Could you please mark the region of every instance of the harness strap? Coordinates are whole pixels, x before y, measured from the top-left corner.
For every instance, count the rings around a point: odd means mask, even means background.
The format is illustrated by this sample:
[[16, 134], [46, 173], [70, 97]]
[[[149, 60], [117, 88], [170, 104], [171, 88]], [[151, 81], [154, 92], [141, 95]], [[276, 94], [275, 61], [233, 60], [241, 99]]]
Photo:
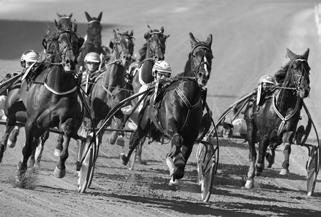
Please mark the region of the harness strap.
[[188, 113], [187, 114], [183, 125], [180, 129], [180, 131], [186, 126], [187, 122], [188, 119], [192, 111], [197, 108], [202, 106], [201, 100], [200, 100], [193, 105], [190, 102], [187, 98], [183, 91], [178, 87], [175, 90], [175, 91], [182, 100], [183, 102], [186, 106], [188, 110]]
[[51, 92], [56, 95], [62, 96], [63, 95], [67, 95], [76, 91], [77, 90], [77, 86], [76, 86], [70, 90], [64, 92], [60, 92], [56, 91], [50, 87], [45, 83], [43, 83], [43, 84], [47, 90]]
[[272, 103], [272, 107], [275, 112], [277, 115], [282, 121], [278, 129], [277, 135], [279, 136], [281, 133], [286, 123], [286, 121], [290, 120], [297, 112], [299, 108], [299, 99], [297, 98], [295, 107], [293, 111], [285, 116], [285, 117], [280, 113], [276, 106], [276, 98], [274, 94], [273, 96]]

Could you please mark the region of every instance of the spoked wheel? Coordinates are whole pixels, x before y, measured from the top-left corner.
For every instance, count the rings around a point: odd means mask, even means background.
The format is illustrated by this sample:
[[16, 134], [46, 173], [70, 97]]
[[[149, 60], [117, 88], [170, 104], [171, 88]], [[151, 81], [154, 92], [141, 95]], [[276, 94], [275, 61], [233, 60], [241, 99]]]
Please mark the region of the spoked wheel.
[[89, 142], [86, 143], [86, 146], [84, 150], [81, 163], [81, 167], [79, 172], [78, 183], [78, 191], [82, 193], [84, 193], [89, 186], [90, 186], [93, 176], [96, 157], [98, 153], [97, 148], [96, 140]]
[[214, 182], [214, 177], [216, 173], [218, 164], [219, 156], [219, 149], [216, 138], [210, 137], [209, 142], [205, 141], [201, 141], [199, 144], [197, 152], [197, 157], [198, 183], [200, 184], [201, 188], [201, 197], [204, 202], [208, 202], [209, 198], [210, 200], [212, 186]]
[[310, 196], [313, 194], [316, 182], [320, 164], [319, 159], [320, 161], [320, 148], [313, 145], [310, 151], [309, 156], [307, 163], [307, 195]]
[[99, 151], [99, 147], [98, 138], [96, 135], [95, 146], [94, 150], [95, 149], [94, 155], [93, 166], [90, 172], [90, 175], [87, 188], [90, 188], [93, 178], [95, 168], [95, 164], [97, 160]]

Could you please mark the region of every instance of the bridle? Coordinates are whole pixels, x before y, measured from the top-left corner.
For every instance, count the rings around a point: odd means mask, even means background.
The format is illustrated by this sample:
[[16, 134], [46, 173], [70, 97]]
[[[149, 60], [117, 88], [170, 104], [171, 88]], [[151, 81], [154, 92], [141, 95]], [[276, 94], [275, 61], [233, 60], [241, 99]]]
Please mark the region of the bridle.
[[206, 55], [208, 52], [211, 53], [211, 48], [203, 44], [199, 44], [194, 47], [191, 52], [191, 56], [194, 58], [198, 56], [195, 54], [195, 50], [198, 49], [204, 49], [205, 51], [198, 64], [196, 65], [193, 64], [192, 69], [193, 75], [194, 73], [195, 78], [197, 78], [202, 74], [201, 72], [202, 68], [204, 69], [206, 77], [206, 79], [208, 79], [210, 71], [210, 64], [207, 59]]
[[[298, 62], [307, 62], [307, 60], [305, 59], [296, 59], [292, 61], [291, 61], [286, 72], [286, 75], [291, 75], [290, 79], [286, 82], [287, 81], [283, 82], [286, 84], [279, 86], [274, 87], [277, 89], [281, 89], [292, 90], [297, 94], [299, 93], [301, 84], [305, 73], [309, 73], [308, 72], [305, 67], [302, 67], [303, 73], [302, 71], [301, 75], [294, 75], [294, 73], [289, 70], [292, 70], [294, 64], [295, 64]], [[292, 83], [296, 86], [294, 87], [288, 87], [289, 83]], [[293, 77], [297, 77], [296, 79]]]
[[[163, 33], [158, 32], [154, 32], [154, 34], [153, 32], [148, 40], [147, 47], [147, 48], [152, 55], [151, 57], [144, 59], [147, 60], [156, 60], [157, 58], [156, 52], [161, 51], [161, 52], [164, 56], [164, 50], [161, 45], [162, 43], [160, 38], [158, 37]], [[154, 48], [153, 50], [152, 47], [150, 45], [154, 40], [156, 44]]]

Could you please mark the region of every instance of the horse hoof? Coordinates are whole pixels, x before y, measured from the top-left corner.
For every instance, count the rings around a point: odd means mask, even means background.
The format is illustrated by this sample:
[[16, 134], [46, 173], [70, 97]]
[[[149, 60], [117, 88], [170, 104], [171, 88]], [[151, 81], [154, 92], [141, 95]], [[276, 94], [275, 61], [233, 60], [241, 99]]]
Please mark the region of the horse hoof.
[[128, 162], [128, 156], [127, 158], [126, 154], [122, 153], [120, 154], [120, 158], [122, 162], [122, 164], [126, 166]]
[[179, 179], [183, 178], [184, 174], [184, 167], [179, 167], [177, 168], [176, 168], [173, 174], [173, 176], [175, 179]]
[[116, 141], [116, 144], [121, 147], [124, 147], [125, 145], [125, 141], [123, 137], [118, 137]]
[[254, 186], [254, 180], [252, 179], [248, 179], [245, 184], [245, 188], [248, 189], [252, 189]]
[[282, 168], [279, 174], [282, 175], [288, 175], [289, 171], [288, 169]]
[[55, 177], [59, 178], [63, 178], [65, 176], [66, 170], [64, 169], [60, 169], [57, 167], [55, 167], [54, 174]]
[[60, 157], [61, 153], [61, 150], [60, 150], [56, 148], [54, 151], [54, 156], [59, 157]]
[[169, 186], [178, 186], [179, 182], [176, 178], [175, 181], [172, 177], [169, 182]]

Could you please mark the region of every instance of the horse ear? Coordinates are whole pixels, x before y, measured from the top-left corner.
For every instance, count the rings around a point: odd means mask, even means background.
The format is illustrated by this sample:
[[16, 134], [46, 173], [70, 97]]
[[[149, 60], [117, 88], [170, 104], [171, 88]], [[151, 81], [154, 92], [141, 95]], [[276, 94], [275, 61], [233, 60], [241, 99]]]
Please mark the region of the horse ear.
[[164, 34], [164, 27], [162, 25], [160, 29], [162, 34], [163, 32]]
[[118, 33], [118, 29], [117, 31], [114, 29], [113, 30], [114, 34], [114, 38], [117, 39], [118, 37], [117, 33]]
[[78, 27], [76, 23], [74, 23], [74, 30], [75, 34], [77, 31], [77, 27]]
[[113, 50], [114, 46], [114, 44], [111, 40], [109, 43], [109, 47]]
[[309, 47], [302, 56], [303, 58], [307, 60], [309, 55]]
[[46, 39], [43, 39], [42, 41], [42, 45], [44, 48], [45, 50], [47, 47], [47, 43]]
[[97, 19], [100, 21], [101, 21], [102, 16], [103, 12], [100, 12]]
[[73, 16], [73, 15], [71, 12], [69, 16], [68, 15], [69, 19]]
[[297, 55], [291, 51], [291, 50], [287, 48], [286, 51], [287, 49], [287, 57], [291, 59], [289, 60], [293, 60], [297, 58]]
[[132, 37], [133, 37], [133, 30], [131, 30], [132, 31], [128, 34]]
[[212, 34], [208, 34], [210, 35], [208, 36], [206, 42], [209, 46], [210, 48], [212, 44], [212, 38], [213, 38]]
[[165, 39], [168, 39], [166, 38], [170, 37], [169, 33], [168, 35], [165, 35]]
[[58, 29], [60, 29], [60, 24], [55, 20], [54, 19], [55, 25], [57, 28]]
[[190, 37], [191, 41], [190, 40], [191, 44], [191, 47], [194, 48], [197, 42], [193, 34], [191, 32], [189, 33]]
[[85, 11], [85, 15], [88, 22], [90, 22], [92, 19], [90, 15], [89, 16], [88, 12]]

